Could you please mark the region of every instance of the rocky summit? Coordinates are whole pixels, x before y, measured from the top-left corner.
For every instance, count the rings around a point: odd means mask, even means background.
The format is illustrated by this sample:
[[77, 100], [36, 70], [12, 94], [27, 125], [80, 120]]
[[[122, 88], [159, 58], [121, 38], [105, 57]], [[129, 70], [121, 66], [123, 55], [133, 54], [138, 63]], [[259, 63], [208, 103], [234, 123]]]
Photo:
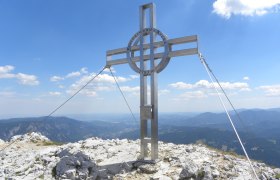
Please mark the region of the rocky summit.
[[[248, 163], [245, 158], [216, 150], [200, 144], [177, 145], [169, 143], [159, 142], [159, 158], [156, 162], [137, 160], [140, 154], [139, 147], [139, 140], [135, 141], [125, 139], [119, 140], [120, 139], [105, 140], [97, 138], [91, 138], [74, 143], [62, 144], [53, 142], [39, 133], [31, 133], [23, 135], [15, 136], [8, 142], [0, 140], [0, 149], [6, 147], [0, 154], [0, 179], [22, 180], [23, 179], [69, 179], [73, 180], [80, 179], [90, 180], [101, 179], [157, 179], [161, 180], [182, 179], [203, 179], [207, 180], [214, 179], [255, 179]], [[263, 163], [252, 161], [253, 165], [258, 175], [258, 179], [280, 179], [280, 169], [270, 167]]]

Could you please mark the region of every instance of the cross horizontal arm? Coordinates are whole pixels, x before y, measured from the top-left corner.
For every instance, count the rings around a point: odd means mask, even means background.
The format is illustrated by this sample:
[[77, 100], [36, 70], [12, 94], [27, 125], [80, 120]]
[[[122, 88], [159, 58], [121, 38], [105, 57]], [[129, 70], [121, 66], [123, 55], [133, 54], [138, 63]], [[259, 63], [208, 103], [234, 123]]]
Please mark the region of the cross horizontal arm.
[[[198, 49], [196, 48], [192, 48], [190, 49], [186, 49], [173, 51], [169, 52], [169, 57], [176, 57], [180, 56], [191, 55], [198, 54]], [[123, 64], [128, 63], [128, 59], [126, 58], [121, 58], [123, 59], [111, 60], [107, 60], [106, 66], [107, 65], [109, 66]], [[154, 59], [158, 59], [163, 57], [164, 53], [155, 53], [154, 55]], [[138, 56], [137, 56], [133, 58], [132, 59], [133, 62], [137, 62], [140, 61], [140, 57]], [[150, 55], [144, 55], [143, 58], [144, 60], [148, 60], [150, 59]]]
[[[181, 44], [187, 43], [191, 43], [195, 42], [196, 43], [196, 47], [195, 48], [191, 48], [179, 50], [170, 51], [169, 53], [169, 57], [173, 57], [189, 55], [193, 55], [198, 53], [197, 41], [197, 37], [198, 36], [194, 35], [192, 36], [188, 36], [179, 38], [171, 39], [168, 40], [168, 44], [171, 46]], [[114, 55], [125, 54], [127, 53], [127, 48], [120, 48], [118, 49], [110, 50], [106, 52], [107, 58], [107, 63], [105, 63], [109, 66], [115, 65], [128, 63], [128, 59], [127, 58], [123, 58], [112, 60], [112, 56]], [[160, 42], [156, 42], [153, 44], [155, 48], [159, 48], [164, 46], [164, 44], [161, 40]], [[164, 53], [155, 53], [154, 56], [155, 60], [163, 57]], [[136, 45], [138, 46], [132, 46], [131, 49], [133, 52], [140, 50], [140, 46]], [[140, 58], [141, 57], [137, 56], [133, 58], [132, 57], [132, 61], [136, 62], [140, 61]], [[143, 48], [145, 50], [150, 48], [150, 44], [145, 44], [144, 43]], [[143, 59], [147, 61], [150, 57], [150, 55], [144, 55]]]
[[[179, 38], [171, 39], [168, 40], [168, 44], [173, 45], [186, 43], [197, 42], [197, 35], [192, 35], [194, 36], [187, 36]], [[112, 50], [108, 50], [106, 53], [108, 57], [109, 56], [125, 53], [126, 53], [127, 49], [126, 47], [124, 48], [120, 48]], [[156, 48], [163, 47], [164, 45], [164, 44], [161, 40], [160, 42], [156, 42], [152, 45]], [[136, 51], [140, 50], [140, 46], [132, 46], [131, 49], [132, 51]], [[150, 48], [150, 44], [144, 44], [143, 47], [144, 51], [145, 50]]]

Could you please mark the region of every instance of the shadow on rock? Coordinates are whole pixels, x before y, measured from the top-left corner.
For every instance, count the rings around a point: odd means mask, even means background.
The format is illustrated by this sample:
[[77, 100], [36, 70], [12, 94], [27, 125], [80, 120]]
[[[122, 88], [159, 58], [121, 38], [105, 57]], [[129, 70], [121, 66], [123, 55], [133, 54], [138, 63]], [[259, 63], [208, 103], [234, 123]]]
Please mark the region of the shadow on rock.
[[61, 159], [54, 168], [53, 171], [53, 176], [57, 179], [67, 179], [76, 180], [80, 179], [84, 180], [107, 179], [112, 179], [114, 175], [127, 173], [138, 169], [142, 172], [148, 174], [156, 172], [157, 170], [151, 163], [142, 161], [132, 161], [98, 166], [93, 159], [90, 159], [90, 157], [80, 152], [72, 154], [67, 150], [63, 150], [56, 155]]

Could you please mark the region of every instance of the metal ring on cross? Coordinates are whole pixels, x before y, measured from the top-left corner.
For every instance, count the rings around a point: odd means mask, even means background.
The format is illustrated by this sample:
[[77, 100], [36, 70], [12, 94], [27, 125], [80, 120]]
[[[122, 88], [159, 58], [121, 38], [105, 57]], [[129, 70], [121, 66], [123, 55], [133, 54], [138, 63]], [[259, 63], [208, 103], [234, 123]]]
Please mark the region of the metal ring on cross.
[[[155, 28], [144, 28], [144, 29], [137, 32], [131, 39], [128, 44], [127, 51], [127, 56], [128, 62], [131, 68], [136, 72], [145, 75], [145, 76], [150, 75], [154, 72], [160, 73], [168, 64], [170, 60], [169, 54], [170, 48], [167, 40], [167, 36], [157, 29]], [[140, 45], [137, 45], [141, 40], [141, 38], [143, 38], [148, 35], [151, 35], [152, 33], [161, 37], [163, 43], [164, 51], [161, 59], [159, 63], [153, 65], [155, 66], [151, 69], [145, 69], [137, 66], [136, 61], [133, 60], [134, 56], [134, 51], [136, 51], [131, 48], [134, 46], [138, 46]], [[143, 61], [145, 61], [144, 56], [148, 56], [143, 54], [145, 53], [144, 52], [140, 52], [140, 57], [142, 54]], [[143, 44], [141, 50], [141, 46], [140, 46], [140, 50], [144, 51], [145, 50]], [[153, 53], [153, 60], [155, 60], [155, 58]], [[151, 44], [148, 44], [150, 47], [151, 49]], [[152, 48], [157, 49], [152, 46]], [[149, 42], [152, 43], [154, 42]]]

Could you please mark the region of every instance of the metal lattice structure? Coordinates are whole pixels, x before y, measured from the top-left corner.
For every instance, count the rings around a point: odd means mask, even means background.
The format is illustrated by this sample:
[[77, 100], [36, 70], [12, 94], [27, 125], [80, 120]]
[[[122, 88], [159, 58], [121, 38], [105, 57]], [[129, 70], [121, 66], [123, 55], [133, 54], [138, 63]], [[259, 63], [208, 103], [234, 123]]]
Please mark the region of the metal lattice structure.
[[[107, 57], [106, 62], [106, 66], [110, 67], [110, 66], [128, 63], [134, 71], [140, 74], [140, 117], [141, 159], [148, 158], [148, 143], [151, 143], [151, 160], [155, 160], [158, 159], [158, 89], [157, 74], [161, 72], [168, 64], [172, 57], [191, 55], [198, 54], [197, 35], [183, 37], [174, 39], [168, 39], [166, 35], [156, 28], [155, 4], [151, 3], [140, 6], [140, 30], [134, 34], [129, 42], [127, 47], [107, 51], [106, 55]], [[172, 50], [172, 47], [179, 44], [185, 44], [187, 43], [194, 44], [195, 47], [191, 48], [176, 50]], [[126, 58], [112, 59], [116, 55], [126, 55]], [[150, 88], [148, 88], [148, 83], [150, 83]], [[155, 52], [161, 50], [163, 52]], [[151, 132], [149, 132], [149, 124]]]

